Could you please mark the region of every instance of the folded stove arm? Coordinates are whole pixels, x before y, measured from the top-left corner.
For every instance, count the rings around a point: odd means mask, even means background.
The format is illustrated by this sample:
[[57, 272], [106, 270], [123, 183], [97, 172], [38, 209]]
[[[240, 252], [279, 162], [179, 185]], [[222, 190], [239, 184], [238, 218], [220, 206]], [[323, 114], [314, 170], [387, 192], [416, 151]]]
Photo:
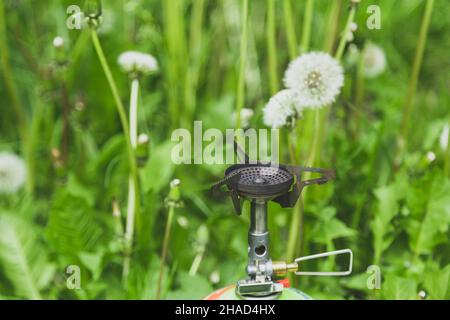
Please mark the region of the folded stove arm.
[[[294, 207], [304, 187], [315, 184], [323, 184], [335, 178], [335, 174], [334, 170], [318, 168], [304, 167], [288, 165], [286, 168], [291, 174], [295, 175], [296, 181], [291, 191], [276, 198], [273, 201], [279, 204], [284, 208]], [[320, 177], [306, 180], [302, 180], [302, 172], [320, 173], [322, 175]]]

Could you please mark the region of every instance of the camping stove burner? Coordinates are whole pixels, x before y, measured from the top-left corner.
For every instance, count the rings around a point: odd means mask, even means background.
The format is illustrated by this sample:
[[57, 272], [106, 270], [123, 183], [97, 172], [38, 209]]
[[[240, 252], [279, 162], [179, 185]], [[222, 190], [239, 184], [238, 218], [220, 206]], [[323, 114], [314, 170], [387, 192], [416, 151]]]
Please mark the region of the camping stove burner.
[[[274, 164], [250, 163], [247, 155], [241, 150], [244, 155], [245, 163], [230, 166], [225, 172], [225, 177], [213, 186], [212, 190], [218, 192], [224, 185], [228, 190], [236, 212], [241, 215], [242, 201], [246, 200], [250, 201], [250, 226], [248, 234], [248, 262], [246, 270], [248, 279], [238, 281], [236, 288], [237, 294], [243, 297], [275, 297], [283, 291], [283, 285], [275, 281], [274, 276], [289, 272], [296, 272], [298, 268], [297, 261], [321, 257], [324, 254], [300, 258], [292, 263], [272, 261], [269, 254], [269, 232], [267, 226], [268, 202], [273, 201], [279, 204], [284, 208], [290, 208], [294, 207], [304, 187], [313, 184], [323, 184], [334, 178], [334, 172], [331, 170]], [[318, 173], [320, 177], [302, 181], [303, 172]], [[338, 251], [325, 254], [334, 255], [345, 253], [349, 251]], [[333, 273], [333, 275], [344, 275], [352, 271], [351, 270], [344, 273]]]
[[230, 179], [227, 184], [228, 188], [235, 189], [237, 193], [251, 198], [264, 197], [273, 197], [288, 192], [294, 181], [294, 176], [284, 169], [280, 168], [261, 165], [239, 165], [231, 166], [225, 173], [226, 177], [235, 177], [235, 179]]

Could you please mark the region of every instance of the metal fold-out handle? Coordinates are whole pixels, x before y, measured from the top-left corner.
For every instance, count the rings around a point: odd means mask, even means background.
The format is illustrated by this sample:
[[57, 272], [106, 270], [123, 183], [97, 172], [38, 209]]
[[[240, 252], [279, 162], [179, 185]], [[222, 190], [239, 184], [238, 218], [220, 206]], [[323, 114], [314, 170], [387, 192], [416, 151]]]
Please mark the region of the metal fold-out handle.
[[[349, 249], [344, 249], [322, 253], [301, 257], [295, 259], [295, 263], [300, 264], [299, 262], [310, 260], [318, 259], [331, 256], [335, 256], [345, 254], [349, 254], [350, 259], [349, 260], [349, 265], [347, 271], [332, 271], [326, 272], [314, 271], [298, 271], [294, 273], [297, 275], [303, 275], [326, 276], [343, 276], [351, 274], [352, 270], [353, 258], [353, 252]], [[300, 265], [299, 265], [299, 269], [301, 270]]]

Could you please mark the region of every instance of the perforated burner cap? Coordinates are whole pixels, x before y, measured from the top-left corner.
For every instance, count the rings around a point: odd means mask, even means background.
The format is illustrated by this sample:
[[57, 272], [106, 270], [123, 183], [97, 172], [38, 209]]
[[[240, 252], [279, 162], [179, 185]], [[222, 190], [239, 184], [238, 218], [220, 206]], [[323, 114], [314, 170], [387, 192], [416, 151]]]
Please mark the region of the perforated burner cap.
[[225, 173], [225, 177], [235, 177], [237, 178], [228, 180], [227, 185], [230, 189], [233, 189], [240, 194], [244, 196], [257, 197], [270, 197], [280, 195], [288, 192], [294, 181], [294, 176], [285, 169], [284, 166], [274, 167], [258, 164], [253, 165], [249, 164], [237, 164], [228, 168]]

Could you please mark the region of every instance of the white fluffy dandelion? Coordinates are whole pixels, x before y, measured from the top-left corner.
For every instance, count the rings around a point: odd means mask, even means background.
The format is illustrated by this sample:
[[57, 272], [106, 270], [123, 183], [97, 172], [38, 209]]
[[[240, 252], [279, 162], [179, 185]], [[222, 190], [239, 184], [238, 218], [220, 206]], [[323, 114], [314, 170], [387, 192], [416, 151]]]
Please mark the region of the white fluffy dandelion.
[[149, 74], [158, 71], [158, 64], [156, 59], [152, 55], [143, 53], [136, 51], [126, 51], [119, 56], [118, 61], [119, 65], [125, 72], [130, 73], [134, 73]]
[[378, 76], [383, 73], [386, 67], [386, 56], [384, 50], [380, 47], [374, 44], [370, 43], [365, 47], [363, 53], [363, 57], [364, 73], [367, 78], [374, 78]]
[[286, 89], [279, 92], [272, 97], [266, 105], [263, 110], [263, 118], [265, 125], [274, 128], [280, 128], [289, 125], [293, 123], [297, 117], [301, 116], [302, 107], [298, 104], [298, 100], [294, 91]]
[[298, 98], [298, 104], [304, 107], [317, 108], [328, 105], [334, 102], [340, 91], [343, 85], [344, 81], [343, 69], [337, 60], [326, 53], [320, 52], [311, 52], [300, 56], [290, 63], [284, 75], [284, 83], [286, 87], [294, 91]]
[[6, 152], [0, 152], [0, 193], [10, 194], [18, 191], [24, 184], [26, 180], [26, 167], [24, 162], [21, 158], [14, 154]]
[[[240, 112], [240, 117], [241, 127], [246, 128], [250, 125], [250, 121], [254, 114], [254, 112], [252, 109], [248, 108], [242, 108]], [[236, 112], [233, 112], [232, 117], [233, 122], [236, 122]]]

